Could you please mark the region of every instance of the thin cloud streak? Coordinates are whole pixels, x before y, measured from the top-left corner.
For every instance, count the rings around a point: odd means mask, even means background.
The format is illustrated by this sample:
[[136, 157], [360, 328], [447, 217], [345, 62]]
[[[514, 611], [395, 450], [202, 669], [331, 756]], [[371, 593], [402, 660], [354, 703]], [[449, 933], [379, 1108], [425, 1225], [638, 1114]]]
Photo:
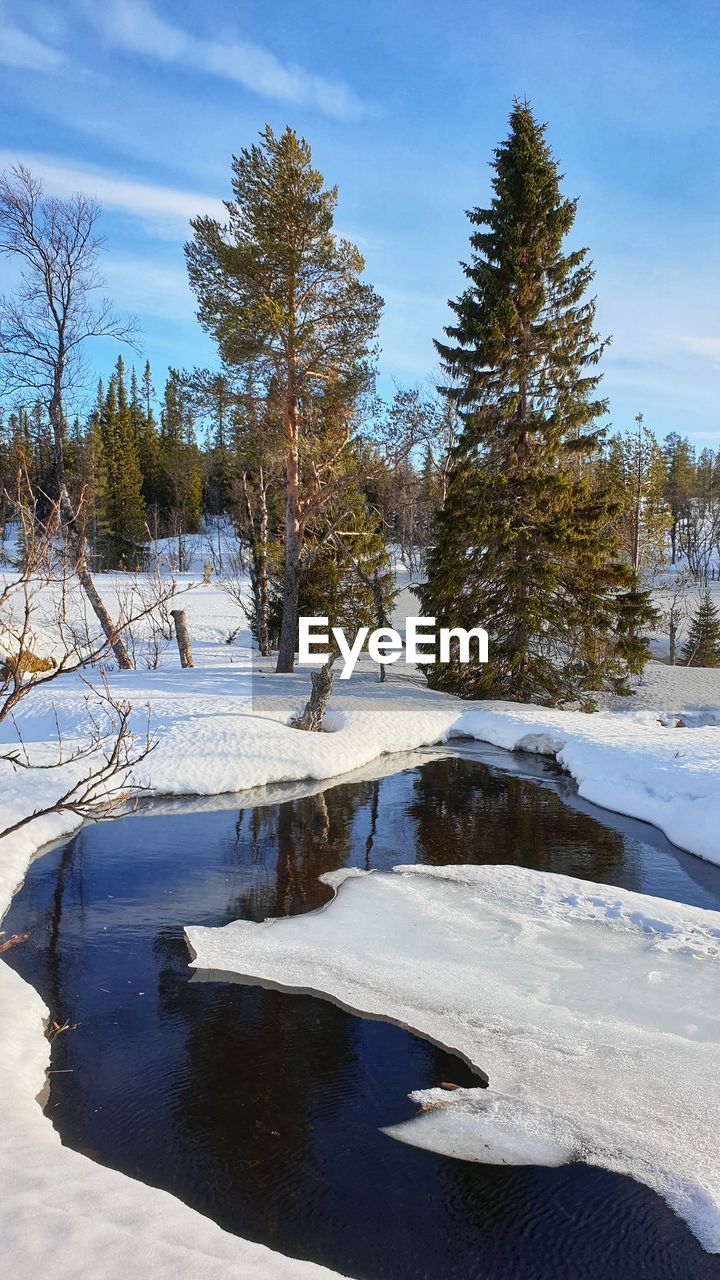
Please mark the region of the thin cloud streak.
[[205, 213], [225, 221], [226, 211], [221, 200], [203, 193], [196, 193], [124, 179], [113, 174], [74, 165], [66, 165], [51, 158], [8, 151], [0, 151], [0, 169], [22, 162], [42, 179], [47, 191], [51, 194], [64, 198], [81, 190], [94, 196], [105, 206], [137, 217], [150, 224], [150, 230], [173, 239], [181, 238], [186, 234], [189, 219]]
[[58, 70], [65, 64], [66, 60], [63, 54], [32, 35], [25, 32], [8, 17], [3, 18], [0, 13], [0, 64], [11, 68], [44, 72], [53, 72]]
[[684, 347], [691, 353], [695, 355], [709, 360], [714, 364], [720, 364], [720, 337], [716, 336], [709, 337], [686, 337], [681, 340]]
[[176, 267], [158, 263], [150, 258], [118, 254], [103, 263], [103, 274], [116, 306], [142, 316], [179, 324], [190, 323], [194, 321], [196, 303], [188, 282], [183, 262], [180, 258]]
[[330, 116], [342, 119], [356, 117], [364, 113], [363, 105], [350, 87], [342, 82], [329, 80], [291, 64], [283, 64], [272, 52], [252, 42], [239, 39], [229, 32], [223, 40], [197, 37], [159, 16], [145, 0], [108, 0], [100, 6], [93, 1], [85, 7], [89, 18], [110, 43], [127, 51], [168, 63], [193, 68], [209, 75], [236, 81], [251, 92], [282, 101], [313, 107]]

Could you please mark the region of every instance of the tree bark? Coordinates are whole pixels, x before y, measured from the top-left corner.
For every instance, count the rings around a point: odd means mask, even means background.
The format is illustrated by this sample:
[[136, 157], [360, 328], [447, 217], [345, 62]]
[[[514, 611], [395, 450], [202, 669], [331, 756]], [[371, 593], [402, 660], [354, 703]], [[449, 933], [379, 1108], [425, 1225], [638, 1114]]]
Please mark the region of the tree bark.
[[174, 621], [177, 644], [182, 668], [185, 669], [194, 667], [190, 638], [186, 622], [185, 610], [174, 610], [170, 612]]
[[286, 511], [286, 540], [281, 633], [276, 671], [280, 673], [291, 673], [294, 667], [297, 631], [300, 578], [300, 560], [301, 542], [299, 528], [289, 501]]
[[279, 650], [276, 671], [280, 673], [291, 673], [294, 668], [298, 614], [300, 567], [304, 530], [301, 522], [300, 469], [298, 446], [300, 424], [294, 372], [289, 380], [285, 412], [285, 427], [287, 442], [285, 465], [286, 490], [285, 501], [285, 563], [281, 630]]
[[259, 545], [257, 551], [257, 590], [258, 638], [261, 655], [267, 657], [271, 652], [268, 633], [268, 536], [269, 526], [267, 502], [267, 489], [262, 466], [260, 472], [259, 503]]
[[54, 460], [60, 512], [66, 531], [69, 545], [75, 561], [79, 582], [97, 618], [120, 668], [126, 670], [133, 669], [133, 664], [119, 630], [114, 623], [96, 588], [87, 566], [85, 541], [77, 526], [76, 514], [73, 510], [67, 490], [64, 461], [65, 422], [62, 406], [62, 367], [63, 353], [61, 349], [53, 393], [49, 406], [49, 415], [53, 432]]
[[264, 469], [260, 465], [258, 483], [257, 517], [254, 512], [248, 484], [247, 473], [243, 473], [243, 496], [247, 521], [248, 538], [251, 554], [250, 574], [256, 617], [258, 647], [262, 656], [267, 657], [271, 654], [268, 630], [268, 543], [269, 523], [267, 501], [268, 484], [264, 475]]
[[79, 582], [99, 622], [105, 636], [120, 668], [126, 670], [133, 669], [133, 664], [119, 630], [110, 615], [95, 586], [92, 576], [87, 567], [84, 541], [76, 527], [75, 516], [64, 483], [60, 492], [60, 510], [66, 529], [68, 541], [74, 559]]
[[337, 656], [337, 652], [332, 652], [326, 662], [319, 671], [311, 672], [311, 695], [302, 713], [291, 722], [293, 727], [307, 731], [317, 731], [321, 730], [328, 702], [332, 691], [334, 676], [333, 665]]

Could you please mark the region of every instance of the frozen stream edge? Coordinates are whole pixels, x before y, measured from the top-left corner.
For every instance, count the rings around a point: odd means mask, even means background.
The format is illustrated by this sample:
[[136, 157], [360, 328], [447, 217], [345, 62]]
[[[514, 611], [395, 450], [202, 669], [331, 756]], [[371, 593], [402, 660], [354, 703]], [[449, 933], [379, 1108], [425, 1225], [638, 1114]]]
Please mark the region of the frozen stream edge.
[[654, 1189], [686, 1221], [708, 1252], [720, 1252], [720, 1184], [716, 1137], [709, 1119], [720, 1107], [720, 1011], [716, 994], [720, 963], [720, 913], [566, 877], [507, 866], [399, 867], [393, 873], [340, 871], [321, 878], [336, 888], [335, 898], [318, 912], [257, 923], [238, 921], [217, 929], [186, 927], [194, 967], [217, 979], [229, 974], [330, 998], [359, 1013], [397, 1022], [459, 1054], [491, 1077], [488, 1090], [426, 1091], [412, 1096], [426, 1108], [415, 1119], [387, 1130], [393, 1137], [449, 1155], [486, 1162], [555, 1165], [575, 1158], [635, 1178]]

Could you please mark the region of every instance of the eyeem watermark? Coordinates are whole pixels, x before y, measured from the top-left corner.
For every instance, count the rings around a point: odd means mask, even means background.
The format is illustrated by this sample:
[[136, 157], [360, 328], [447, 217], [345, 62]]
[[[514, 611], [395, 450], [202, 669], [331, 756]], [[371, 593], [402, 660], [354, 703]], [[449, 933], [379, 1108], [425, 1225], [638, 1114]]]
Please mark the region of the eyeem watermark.
[[[333, 627], [331, 631], [334, 642], [344, 662], [339, 678], [349, 679], [364, 648], [374, 663], [388, 665], [399, 660], [403, 653], [407, 664], [425, 664], [448, 663], [451, 659], [451, 647], [454, 640], [457, 645], [457, 657], [462, 664], [470, 661], [472, 641], [476, 646], [475, 660], [485, 664], [488, 660], [488, 634], [483, 628], [442, 628], [437, 633], [434, 617], [408, 617], [406, 621], [405, 642], [397, 630], [390, 628], [379, 628], [372, 631], [366, 625], [358, 630], [352, 643], [348, 642], [343, 628]], [[317, 646], [327, 646], [330, 642], [327, 617], [299, 617], [299, 663], [322, 665], [329, 657], [328, 651], [317, 653]]]

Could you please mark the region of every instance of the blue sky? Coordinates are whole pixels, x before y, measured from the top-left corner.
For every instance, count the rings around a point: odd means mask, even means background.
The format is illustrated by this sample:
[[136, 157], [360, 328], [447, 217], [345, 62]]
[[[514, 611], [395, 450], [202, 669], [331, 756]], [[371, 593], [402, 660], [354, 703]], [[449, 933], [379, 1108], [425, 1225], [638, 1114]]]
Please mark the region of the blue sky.
[[[476, 0], [320, 0], [261, 4], [254, 0], [64, 0], [0, 0], [0, 168], [21, 158], [40, 174], [51, 191], [90, 190], [103, 202], [103, 273], [118, 308], [138, 315], [158, 386], [169, 363], [184, 367], [213, 362], [212, 347], [196, 323], [181, 252], [189, 215], [218, 209], [229, 192], [230, 155], [251, 142], [265, 121], [280, 130], [287, 122], [308, 138], [327, 181], [340, 184], [339, 229], [358, 243], [366, 257], [367, 276], [387, 301], [381, 334], [381, 388], [421, 381], [436, 366], [432, 342], [448, 321], [447, 299], [460, 291], [469, 227], [464, 210], [488, 200], [491, 150], [504, 134], [513, 95], [526, 95], [547, 126], [570, 195], [580, 198], [575, 238], [589, 246], [595, 264], [599, 327], [614, 338], [603, 365], [613, 427], [626, 428], [639, 410], [659, 435], [674, 430], [720, 448], [720, 100], [718, 12], [714, 3], [621, 0], [593, 6], [555, 1], [506, 0], [504, 5]], [[101, 372], [118, 354], [111, 347], [92, 355]]]

